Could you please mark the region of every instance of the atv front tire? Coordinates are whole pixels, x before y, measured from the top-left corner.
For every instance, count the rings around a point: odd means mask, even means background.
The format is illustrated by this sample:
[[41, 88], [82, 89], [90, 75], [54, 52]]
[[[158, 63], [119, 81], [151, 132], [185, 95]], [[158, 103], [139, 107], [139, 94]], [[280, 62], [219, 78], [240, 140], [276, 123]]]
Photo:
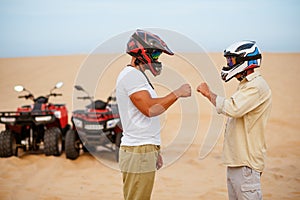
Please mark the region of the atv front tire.
[[8, 130], [7, 130], [0, 132], [0, 157], [9, 157], [14, 155], [17, 156], [17, 146], [15, 137], [12, 131]]
[[65, 149], [66, 157], [69, 159], [74, 160], [78, 158], [79, 156], [80, 151], [79, 142], [79, 138], [77, 134], [74, 130], [69, 130], [68, 132], [67, 130], [65, 141]]
[[62, 154], [62, 148], [63, 144], [62, 139], [62, 133], [60, 129], [56, 127], [52, 127], [48, 129], [47, 129], [44, 134], [44, 152], [46, 156], [52, 156], [50, 155], [59, 156]]

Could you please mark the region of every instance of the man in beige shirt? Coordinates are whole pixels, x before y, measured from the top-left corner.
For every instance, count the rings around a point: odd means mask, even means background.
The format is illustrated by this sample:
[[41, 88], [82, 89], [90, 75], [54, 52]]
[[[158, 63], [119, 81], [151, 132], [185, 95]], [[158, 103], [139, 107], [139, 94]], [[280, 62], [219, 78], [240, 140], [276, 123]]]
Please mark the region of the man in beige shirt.
[[260, 178], [264, 168], [266, 147], [264, 134], [266, 125], [271, 108], [271, 91], [268, 85], [259, 72], [253, 69], [260, 67], [261, 61], [261, 53], [254, 41], [243, 41], [233, 44], [224, 51], [224, 56], [227, 60], [227, 66], [223, 68], [221, 73], [222, 79], [226, 82], [235, 76], [240, 82], [237, 91], [229, 98], [222, 97], [217, 95], [211, 91], [206, 83], [201, 83], [196, 90], [209, 99], [211, 103], [215, 106], [218, 113], [228, 116], [224, 138], [223, 155], [224, 163], [227, 167], [227, 183], [229, 200], [262, 199]]

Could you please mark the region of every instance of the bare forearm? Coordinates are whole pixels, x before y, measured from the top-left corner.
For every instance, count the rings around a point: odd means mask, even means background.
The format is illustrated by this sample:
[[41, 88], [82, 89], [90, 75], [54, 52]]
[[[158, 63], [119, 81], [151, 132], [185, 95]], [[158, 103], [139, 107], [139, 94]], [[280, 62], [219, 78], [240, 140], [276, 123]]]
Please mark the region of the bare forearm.
[[149, 117], [151, 117], [159, 115], [166, 111], [178, 98], [183, 97], [187, 97], [191, 96], [191, 89], [189, 85], [188, 84], [184, 84], [179, 88], [170, 93], [164, 97], [158, 98], [152, 98], [149, 92], [144, 90], [142, 91], [137, 92], [131, 95], [130, 98], [133, 104], [145, 115]]
[[149, 111], [150, 116], [156, 116], [161, 114], [167, 110], [178, 98], [183, 97], [187, 97], [191, 96], [191, 89], [190, 85], [186, 84], [184, 84], [179, 88], [175, 90], [166, 96], [162, 98], [158, 98], [152, 99], [155, 101], [150, 108]]
[[173, 103], [175, 103], [178, 98], [176, 94], [173, 92], [162, 98], [153, 98], [149, 107], [149, 117], [157, 116], [161, 114], [167, 110]]

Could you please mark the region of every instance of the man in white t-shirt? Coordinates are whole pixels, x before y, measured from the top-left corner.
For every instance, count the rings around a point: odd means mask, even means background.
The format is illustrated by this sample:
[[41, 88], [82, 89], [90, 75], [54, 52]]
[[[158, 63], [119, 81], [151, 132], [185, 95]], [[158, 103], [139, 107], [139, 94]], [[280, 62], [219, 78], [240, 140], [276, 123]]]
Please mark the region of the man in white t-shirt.
[[160, 122], [158, 116], [168, 109], [178, 98], [191, 96], [191, 85], [185, 84], [169, 94], [163, 97], [157, 97], [152, 85], [143, 71], [150, 70], [155, 77], [161, 73], [162, 65], [158, 60], [159, 56], [163, 53], [170, 55], [174, 54], [158, 36], [142, 30], [138, 30], [131, 36], [127, 46], [127, 53], [132, 56], [131, 63], [124, 68], [120, 73], [117, 80], [116, 93], [117, 101], [123, 129], [123, 135], [121, 143], [119, 158], [119, 163], [123, 178], [123, 191], [125, 200], [146, 200], [150, 199], [154, 182], [156, 168], [157, 169], [161, 168], [163, 163], [162, 158], [159, 153], [161, 141], [160, 140]]

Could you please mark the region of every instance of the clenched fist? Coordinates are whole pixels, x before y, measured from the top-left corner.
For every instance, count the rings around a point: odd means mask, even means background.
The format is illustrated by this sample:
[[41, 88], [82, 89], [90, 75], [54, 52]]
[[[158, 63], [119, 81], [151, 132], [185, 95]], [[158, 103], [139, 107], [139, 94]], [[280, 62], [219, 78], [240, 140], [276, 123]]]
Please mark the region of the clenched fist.
[[203, 96], [208, 97], [210, 96], [210, 90], [208, 85], [206, 84], [208, 83], [203, 82], [205, 83], [201, 83], [197, 88], [197, 91], [201, 93]]
[[191, 95], [191, 86], [188, 84], [184, 84], [176, 90], [175, 89], [174, 94], [178, 97], [190, 97]]
[[202, 83], [197, 87], [197, 91], [199, 92], [204, 96], [215, 106], [216, 106], [216, 101], [217, 95], [211, 91], [208, 85], [206, 85], [208, 84], [204, 82]]

